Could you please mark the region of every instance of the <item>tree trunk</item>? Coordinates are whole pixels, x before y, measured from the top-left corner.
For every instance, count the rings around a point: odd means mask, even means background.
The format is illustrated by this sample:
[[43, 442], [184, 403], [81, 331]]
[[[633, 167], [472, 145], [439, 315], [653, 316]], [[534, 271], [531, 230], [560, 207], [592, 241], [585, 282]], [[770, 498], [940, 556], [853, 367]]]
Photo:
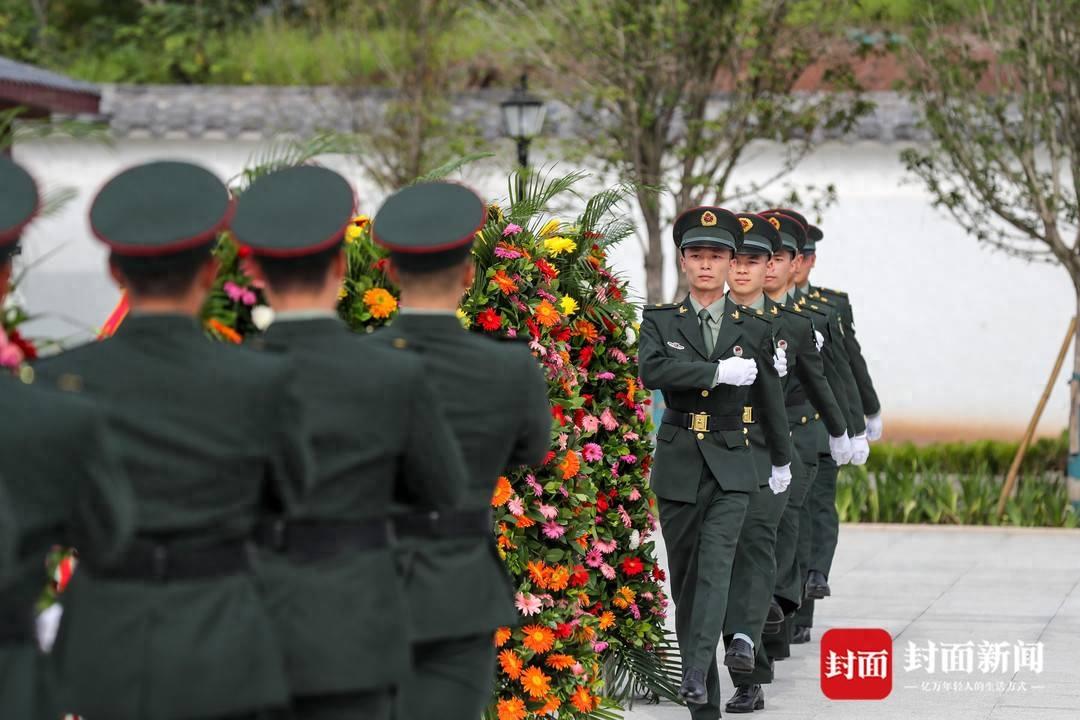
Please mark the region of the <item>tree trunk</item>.
[[1077, 298], [1077, 312], [1078, 324], [1074, 344], [1073, 373], [1070, 379], [1070, 408], [1068, 429], [1069, 451], [1069, 459], [1067, 475], [1067, 489], [1070, 501], [1075, 509], [1080, 513], [1080, 476], [1080, 472], [1074, 471], [1074, 457], [1080, 454], [1080, 379], [1080, 323], [1080, 284], [1076, 284]]
[[644, 262], [646, 278], [646, 304], [654, 304], [663, 302], [663, 276], [664, 272], [663, 251], [663, 239], [660, 221], [660, 207], [656, 197], [651, 195], [646, 197], [639, 197], [639, 204], [645, 221], [647, 236], [647, 246]]

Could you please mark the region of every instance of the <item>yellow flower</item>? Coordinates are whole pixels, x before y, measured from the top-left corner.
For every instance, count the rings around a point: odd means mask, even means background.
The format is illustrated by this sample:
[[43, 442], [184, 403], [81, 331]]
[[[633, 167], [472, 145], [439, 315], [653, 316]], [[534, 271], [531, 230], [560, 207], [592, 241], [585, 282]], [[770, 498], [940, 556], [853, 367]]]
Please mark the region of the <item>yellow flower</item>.
[[564, 315], [569, 316], [575, 313], [579, 308], [578, 304], [573, 298], [568, 295], [564, 295], [560, 301], [560, 306]]
[[458, 308], [456, 311], [456, 316], [459, 320], [464, 328], [467, 329], [471, 326], [471, 320], [469, 317], [462, 309]]
[[542, 227], [537, 236], [542, 239], [553, 236], [558, 232], [561, 222], [557, 219], [551, 219]]
[[347, 297], [348, 293], [346, 286], [344, 284], [339, 288], [338, 299], [343, 301]]
[[397, 308], [397, 302], [396, 298], [383, 288], [373, 288], [366, 291], [363, 296], [363, 301], [374, 318], [380, 319], [389, 317]]
[[352, 224], [349, 224], [345, 230], [345, 244], [352, 244], [356, 242], [362, 234], [362, 228]]
[[577, 247], [573, 239], [559, 236], [544, 239], [543, 243], [545, 250], [549, 255], [557, 255], [566, 252], [566, 253], [573, 252]]

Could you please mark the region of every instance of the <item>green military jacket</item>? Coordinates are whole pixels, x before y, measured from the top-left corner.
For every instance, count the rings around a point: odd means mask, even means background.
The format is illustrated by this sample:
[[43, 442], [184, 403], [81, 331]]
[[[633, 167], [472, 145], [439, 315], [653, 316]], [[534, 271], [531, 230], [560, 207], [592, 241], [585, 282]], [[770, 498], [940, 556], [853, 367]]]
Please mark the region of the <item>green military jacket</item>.
[[[550, 446], [552, 422], [544, 374], [524, 342], [500, 341], [464, 330], [456, 316], [404, 312], [388, 327], [374, 334], [370, 341], [386, 345], [403, 344], [419, 354], [464, 455], [467, 468], [467, 484], [459, 508], [465, 511], [487, 511], [499, 476], [518, 466], [541, 464]], [[496, 627], [516, 625], [521, 620], [513, 604], [513, 586], [496, 549], [493, 533], [482, 536], [453, 539], [402, 538], [401, 564], [417, 641], [434, 641], [493, 631]]]
[[103, 419], [92, 404], [74, 395], [27, 384], [0, 372], [0, 416], [6, 419], [0, 427], [0, 478], [8, 521], [7, 530], [15, 535], [16, 560], [0, 580], [0, 633], [20, 635], [18, 624], [26, 635], [19, 640], [0, 640], [0, 718], [59, 718], [46, 660], [38, 654], [33, 625], [37, 602], [51, 578], [47, 578], [45, 558], [53, 546], [75, 547], [86, 562], [108, 563], [125, 547], [134, 527], [134, 504], [131, 489], [112, 454]]
[[848, 295], [843, 292], [826, 288], [810, 287], [810, 300], [817, 300], [824, 304], [839, 306], [840, 319], [844, 328], [844, 342], [865, 414], [870, 417], [880, 412], [880, 403], [859, 343], [856, 336], [853, 320], [853, 312]]
[[[38, 362], [38, 379], [80, 392], [104, 411], [115, 454], [133, 487], [136, 507], [135, 544], [166, 545], [175, 553], [244, 542], [267, 506], [290, 507], [308, 484], [311, 464], [299, 399], [292, 393], [294, 371], [283, 359], [208, 340], [193, 318], [179, 315], [131, 315], [111, 339], [89, 344]], [[210, 578], [167, 581], [115, 579], [91, 562], [84, 562], [68, 587], [63, 621], [53, 650], [65, 709], [86, 717], [114, 720], [170, 720], [238, 714], [285, 703], [288, 696], [282, 655], [251, 573], [232, 573]]]
[[[844, 343], [844, 332], [837, 309], [829, 305], [821, 304], [811, 301], [805, 293], [798, 290], [796, 302], [816, 320], [821, 320], [821, 325], [816, 326], [826, 339], [822, 351], [825, 372], [831, 388], [844, 414], [849, 434], [853, 436], [865, 432], [865, 418], [856, 383]], [[827, 439], [823, 441], [827, 446]]]
[[[768, 315], [757, 315], [727, 299], [723, 318], [712, 352], [707, 354], [699, 323], [688, 296], [680, 303], [645, 307], [639, 341], [639, 365], [644, 385], [662, 392], [668, 409], [685, 413], [703, 413], [719, 417], [743, 417], [747, 404], [763, 409], [760, 416], [772, 465], [783, 466], [791, 461], [789, 434], [780, 381], [773, 365], [774, 329]], [[700, 432], [663, 422], [657, 430], [657, 446], [651, 478], [652, 488], [659, 498], [693, 503], [706, 465], [724, 491], [755, 492], [761, 481], [749, 448], [748, 428]], [[724, 385], [713, 386], [718, 360], [738, 356], [756, 361], [759, 373], [752, 387]]]
[[[467, 482], [461, 454], [420, 359], [402, 349], [374, 343], [350, 331], [340, 319], [331, 317], [275, 322], [260, 342], [270, 351], [285, 352], [297, 370], [296, 386], [303, 403], [316, 467], [313, 483], [306, 490], [290, 520], [324, 522], [389, 521], [392, 506], [428, 511], [453, 506], [459, 499]], [[377, 549], [349, 551], [320, 562], [294, 561], [271, 550], [261, 549], [259, 567], [264, 593], [286, 653], [289, 678], [293, 695], [317, 695], [366, 690], [400, 684], [410, 668], [408, 600], [398, 576], [391, 546]]]

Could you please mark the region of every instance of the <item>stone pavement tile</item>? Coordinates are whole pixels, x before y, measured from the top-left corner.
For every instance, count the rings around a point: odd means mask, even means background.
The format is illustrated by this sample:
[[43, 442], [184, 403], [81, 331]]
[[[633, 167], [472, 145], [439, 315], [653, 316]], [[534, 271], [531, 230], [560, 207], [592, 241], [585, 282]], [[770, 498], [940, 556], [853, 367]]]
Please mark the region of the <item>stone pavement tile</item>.
[[1045, 591], [1036, 588], [1030, 588], [1023, 590], [1014, 590], [991, 593], [979, 590], [952, 590], [933, 602], [926, 610], [926, 616], [970, 615], [975, 614], [988, 617], [1011, 618], [1023, 621], [1042, 619], [1047, 622], [1055, 615], [1065, 598], [1064, 594]]

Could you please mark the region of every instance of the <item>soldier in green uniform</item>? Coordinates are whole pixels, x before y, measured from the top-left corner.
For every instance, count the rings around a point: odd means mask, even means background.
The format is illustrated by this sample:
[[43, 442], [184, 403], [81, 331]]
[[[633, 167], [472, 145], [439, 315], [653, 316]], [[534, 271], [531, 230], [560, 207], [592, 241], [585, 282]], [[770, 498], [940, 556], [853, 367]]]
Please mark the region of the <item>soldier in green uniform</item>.
[[[0, 460], [0, 493], [4, 515], [0, 548], [10, 563], [0, 569], [0, 717], [24, 720], [55, 720], [60, 714], [47, 661], [39, 652], [34, 631], [35, 607], [47, 583], [45, 558], [53, 545], [76, 546], [85, 562], [104, 564], [113, 559], [129, 540], [134, 522], [131, 488], [112, 454], [102, 415], [86, 400], [34, 382], [34, 372], [24, 365], [15, 376], [0, 372]], [[22, 231], [39, 207], [37, 188], [27, 172], [7, 158], [0, 158], [0, 307], [4, 299], [11, 275], [11, 260]]]
[[773, 332], [768, 316], [747, 312], [723, 294], [731, 259], [744, 231], [735, 215], [721, 208], [702, 207], [683, 212], [675, 222], [673, 233], [682, 269], [689, 281], [690, 293], [681, 303], [648, 307], [644, 313], [639, 344], [640, 371], [645, 386], [663, 391], [666, 407], [659, 430], [651, 484], [659, 500], [660, 521], [666, 545], [684, 675], [680, 693], [692, 706], [692, 715], [700, 720], [713, 720], [720, 716], [720, 692], [716, 650], [722, 635], [735, 548], [751, 494], [758, 491], [760, 477], [747, 438], [742, 408], [751, 404], [759, 409], [772, 464], [768, 482], [780, 487], [790, 482], [790, 442], [777, 368]]
[[[737, 546], [725, 628], [725, 638], [728, 648], [725, 658], [736, 692], [724, 708], [730, 712], [748, 712], [765, 707], [761, 684], [771, 682], [772, 673], [761, 637], [767, 615], [775, 609], [777, 616], [773, 620], [782, 622], [784, 609], [773, 598], [777, 572], [777, 537], [778, 527], [793, 493], [806, 494], [807, 471], [793, 446], [793, 478], [791, 491], [774, 486], [771, 493], [764, 490], [769, 474], [769, 452], [764, 434], [755, 419], [762, 409], [751, 406], [744, 411], [750, 431], [749, 438], [763, 489], [752, 496]], [[785, 252], [785, 242], [794, 247], [794, 238], [782, 239], [779, 221], [751, 214], [738, 214], [745, 238], [736, 251], [729, 278], [729, 297], [749, 311], [771, 318], [778, 348], [786, 353], [788, 371], [782, 382], [789, 419], [793, 409], [807, 404], [807, 387], [816, 400], [823, 401], [822, 390], [833, 403], [833, 420], [841, 416], [825, 380], [811, 324], [800, 312], [781, 311], [781, 306], [763, 293], [765, 277], [774, 254]], [[840, 461], [846, 461], [848, 441], [844, 425], [840, 421], [829, 436], [829, 446]], [[787, 610], [792, 611], [798, 606], [797, 601]]]
[[110, 248], [110, 272], [127, 291], [132, 312], [113, 337], [76, 348], [39, 362], [35, 369], [41, 381], [80, 392], [104, 410], [116, 456], [132, 482], [135, 500], [135, 537], [126, 552], [112, 565], [84, 561], [65, 592], [65, 614], [53, 649], [65, 711], [103, 720], [187, 720], [191, 718], [253, 717], [266, 709], [285, 705], [288, 698], [283, 658], [251, 573], [250, 540], [256, 520], [271, 506], [289, 507], [309, 481], [311, 461], [306, 443], [300, 401], [291, 390], [295, 373], [285, 360], [209, 340], [196, 319], [217, 274], [210, 248], [231, 216], [233, 205], [223, 182], [203, 168], [180, 162], [152, 162], [128, 169], [107, 182], [91, 205], [90, 219], [95, 235]]
[[453, 506], [465, 486], [465, 472], [459, 450], [420, 359], [394, 345], [383, 347], [351, 332], [335, 312], [347, 264], [342, 241], [354, 211], [354, 191], [343, 177], [321, 166], [299, 166], [264, 175], [241, 195], [231, 229], [237, 239], [253, 251], [255, 277], [262, 281], [276, 319], [256, 345], [287, 355], [298, 372], [296, 383], [304, 402], [308, 437], [314, 452], [315, 472], [295, 511], [263, 523], [258, 570], [265, 599], [285, 651], [294, 717], [300, 720], [390, 718], [394, 688], [405, 697], [417, 690], [406, 682], [409, 669], [409, 639], [405, 594], [398, 578], [389, 536], [391, 507], [405, 507], [424, 514]]
[[[838, 469], [823, 447], [819, 447], [819, 469], [806, 504], [800, 528], [804, 523], [809, 534], [805, 543], [801, 543], [806, 573], [804, 599], [796, 617], [791, 642], [802, 643], [809, 641], [809, 629], [812, 623], [814, 601], [832, 594], [827, 582], [827, 574], [835, 548], [839, 526], [835, 502], [835, 488]], [[845, 411], [853, 445], [852, 464], [859, 465], [865, 463], [869, 453], [865, 415], [845, 337], [845, 328], [838, 307], [808, 296], [814, 290], [809, 283], [809, 274], [816, 261], [816, 241], [808, 232], [802, 253], [803, 259], [795, 278], [797, 302], [825, 321], [827, 352], [836, 358], [835, 367], [841, 377], [845, 389], [836, 396], [846, 403]], [[779, 213], [795, 219], [806, 229], [809, 225], [804, 216], [790, 209], [778, 209]]]
[[414, 672], [407, 693], [400, 693], [394, 715], [401, 720], [436, 718], [443, 720], [477, 720], [490, 700], [495, 673], [494, 630], [520, 622], [513, 601], [513, 587], [495, 546], [490, 502], [499, 476], [520, 465], [539, 465], [550, 447], [552, 420], [544, 374], [524, 342], [499, 340], [465, 330], [455, 314], [463, 293], [473, 284], [476, 269], [470, 252], [476, 231], [484, 224], [485, 204], [470, 190], [453, 182], [415, 184], [389, 197], [373, 221], [373, 239], [390, 250], [390, 273], [401, 292], [401, 313], [390, 326], [376, 333], [372, 340], [389, 347], [404, 345], [417, 353], [433, 383], [440, 387], [440, 399], [467, 462], [468, 480], [463, 500], [454, 510], [422, 515], [403, 507], [396, 521], [414, 636]]

